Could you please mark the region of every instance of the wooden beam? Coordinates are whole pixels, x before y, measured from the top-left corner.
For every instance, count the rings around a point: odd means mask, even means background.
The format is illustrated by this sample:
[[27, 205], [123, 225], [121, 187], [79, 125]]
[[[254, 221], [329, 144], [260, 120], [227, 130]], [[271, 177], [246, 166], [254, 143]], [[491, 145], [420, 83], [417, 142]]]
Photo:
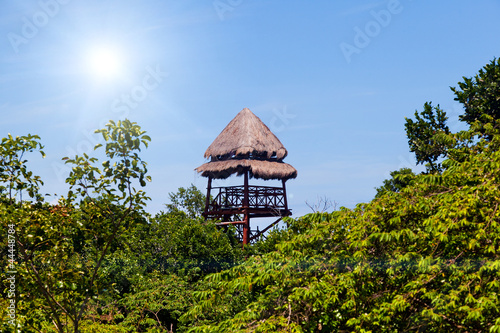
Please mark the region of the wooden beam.
[[217, 226], [230, 225], [237, 225], [246, 223], [243, 221], [230, 221], [228, 222], [222, 222], [216, 223]]
[[252, 235], [251, 240], [253, 240], [257, 238], [282, 220], [282, 217], [280, 217], [274, 222], [265, 228], [261, 231], [260, 231], [253, 236]]

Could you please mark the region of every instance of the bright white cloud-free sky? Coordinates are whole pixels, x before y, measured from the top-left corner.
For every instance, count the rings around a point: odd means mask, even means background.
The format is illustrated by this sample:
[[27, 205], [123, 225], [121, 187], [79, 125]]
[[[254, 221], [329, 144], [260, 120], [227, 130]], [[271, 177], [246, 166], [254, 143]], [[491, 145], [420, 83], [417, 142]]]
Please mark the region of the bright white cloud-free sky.
[[62, 157], [91, 152], [99, 137], [92, 132], [110, 120], [128, 118], [142, 126], [152, 138], [152, 144], [141, 156], [148, 164], [153, 181], [145, 189], [152, 199], [147, 209], [152, 213], [160, 211], [168, 200], [168, 193], [193, 184], [204, 190], [207, 181], [192, 170], [204, 162], [203, 153], [228, 122], [244, 107], [248, 107], [269, 126], [290, 152], [285, 160], [298, 169], [298, 179], [288, 181], [289, 203], [296, 216], [310, 211], [305, 202], [315, 203], [319, 197], [326, 197], [347, 208], [370, 200], [390, 171], [405, 167], [414, 167], [414, 160], [409, 152], [404, 129], [404, 118], [409, 117], [427, 101], [439, 104], [448, 113], [450, 126], [457, 131], [462, 125], [457, 120], [462, 111], [449, 88], [500, 55], [500, 4], [499, 0], [469, 1], [392, 0], [386, 1], [363, 1], [163, 0], [3, 0], [0, 4], [0, 128], [2, 136], [36, 134], [41, 136], [48, 157], [29, 156], [31, 169], [45, 180], [44, 193], [66, 194], [68, 170], [61, 161]]

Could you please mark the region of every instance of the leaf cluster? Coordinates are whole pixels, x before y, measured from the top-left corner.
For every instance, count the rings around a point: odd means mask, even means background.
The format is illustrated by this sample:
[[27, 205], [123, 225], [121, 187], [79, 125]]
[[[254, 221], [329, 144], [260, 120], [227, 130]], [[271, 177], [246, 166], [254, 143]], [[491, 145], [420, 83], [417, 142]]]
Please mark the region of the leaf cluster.
[[448, 142], [442, 140], [442, 136], [450, 133], [449, 127], [445, 124], [448, 118], [443, 110], [438, 106], [434, 108], [430, 102], [424, 103], [424, 109], [421, 113], [415, 112], [415, 121], [406, 117], [405, 129], [407, 134], [410, 151], [414, 153], [418, 164], [426, 163], [426, 166], [429, 172], [433, 172], [440, 171], [440, 164], [436, 162], [440, 157], [445, 156], [449, 146]]
[[[136, 225], [146, 222], [143, 211], [147, 198], [143, 190], [135, 190], [135, 182], [142, 186], [148, 178], [146, 166], [137, 153], [142, 145], [146, 146], [150, 139], [138, 125], [128, 120], [115, 123], [111, 120], [106, 129], [98, 130], [106, 140], [105, 153], [108, 158], [100, 167], [96, 166], [97, 158], [86, 155], [63, 159], [74, 166], [66, 182], [71, 185], [67, 196], [61, 198], [56, 206], [39, 201], [35, 203], [15, 200], [10, 192], [27, 190], [31, 197], [41, 198], [37, 190], [42, 181], [28, 170], [23, 155], [27, 152], [40, 151], [43, 157], [42, 147], [37, 136], [9, 137], [2, 140], [0, 179], [8, 183], [9, 199], [0, 201], [0, 210], [2, 217], [2, 226], [12, 225], [15, 230], [15, 267], [22, 280], [16, 285], [17, 322], [24, 331], [48, 331], [47, 323], [52, 323], [51, 328], [59, 332], [78, 331], [91, 303], [111, 289], [112, 282], [102, 275], [102, 268], [130, 230], [134, 230]], [[2, 245], [2, 253], [7, 249], [7, 241]]]
[[15, 138], [9, 133], [7, 137], [3, 138], [0, 145], [0, 196], [7, 199], [12, 203], [16, 198], [16, 194], [19, 194], [19, 200], [22, 200], [22, 191], [26, 190], [30, 198], [41, 200], [42, 198], [38, 193], [39, 188], [43, 183], [40, 177], [33, 174], [33, 172], [28, 170], [27, 165], [28, 160], [23, 156], [27, 153], [37, 151], [44, 157], [43, 147], [40, 142], [40, 137], [37, 135], [16, 136]]
[[464, 114], [460, 116], [460, 120], [465, 122], [471, 124], [478, 120], [483, 122], [487, 122], [482, 115], [487, 115], [495, 119], [500, 119], [500, 58], [493, 60], [482, 68], [474, 77], [468, 78], [463, 76], [463, 81], [458, 83], [459, 88], [453, 87], [450, 89], [456, 94], [455, 100], [459, 101], [464, 107]]

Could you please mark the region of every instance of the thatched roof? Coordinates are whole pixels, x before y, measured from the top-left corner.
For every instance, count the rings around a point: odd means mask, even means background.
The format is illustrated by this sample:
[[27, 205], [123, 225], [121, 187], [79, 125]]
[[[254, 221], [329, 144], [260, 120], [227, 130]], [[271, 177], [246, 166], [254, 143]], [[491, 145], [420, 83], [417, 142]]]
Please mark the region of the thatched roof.
[[286, 180], [297, 176], [297, 172], [295, 168], [281, 161], [287, 156], [287, 151], [279, 140], [260, 119], [256, 116], [247, 108], [245, 108], [237, 114], [235, 118], [230, 122], [208, 148], [205, 153], [205, 158], [210, 158], [210, 162], [206, 163], [195, 169], [205, 177], [210, 177], [218, 179], [224, 179], [235, 173], [241, 176], [247, 169], [251, 177], [265, 179], [282, 179]]
[[276, 157], [279, 161], [286, 157], [287, 151], [279, 140], [260, 119], [251, 112], [248, 108], [245, 108], [236, 115], [236, 116], [224, 129], [207, 149], [204, 155], [205, 158], [219, 159], [224, 156], [233, 156], [249, 154], [256, 155], [265, 155], [267, 158]]
[[228, 159], [230, 160], [208, 162], [195, 169], [198, 172], [202, 173], [202, 176], [207, 177], [211, 177], [217, 179], [224, 179], [235, 173], [241, 176], [248, 168], [251, 177], [267, 180], [272, 179], [286, 179], [296, 178], [297, 174], [297, 170], [289, 164], [277, 161], [256, 160], [244, 159]]

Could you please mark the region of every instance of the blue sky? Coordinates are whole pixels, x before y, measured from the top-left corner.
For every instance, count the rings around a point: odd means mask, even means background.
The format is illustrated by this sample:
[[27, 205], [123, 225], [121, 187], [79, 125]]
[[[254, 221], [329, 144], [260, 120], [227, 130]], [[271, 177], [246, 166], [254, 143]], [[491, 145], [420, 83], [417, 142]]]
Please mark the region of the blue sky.
[[[152, 138], [152, 144], [141, 156], [148, 164], [153, 181], [145, 188], [151, 199], [147, 210], [153, 213], [160, 211], [168, 200], [168, 193], [193, 184], [204, 190], [207, 181], [195, 173], [193, 169], [204, 163], [204, 151], [226, 125], [241, 109], [248, 107], [269, 126], [290, 152], [285, 160], [298, 169], [298, 179], [288, 181], [289, 203], [296, 216], [310, 211], [305, 202], [315, 203], [321, 196], [347, 207], [372, 200], [375, 190], [392, 170], [414, 166], [404, 131], [404, 117], [411, 117], [427, 100], [439, 105], [448, 113], [450, 126], [457, 131], [463, 127], [457, 120], [462, 111], [449, 88], [466, 76], [471, 76], [500, 53], [500, 1], [428, 1], [420, 0], [360, 1], [164, 0], [160, 1], [146, 0], [3, 0], [0, 4], [0, 104], [2, 136], [36, 134], [41, 136], [48, 157], [30, 156], [30, 167], [46, 181], [42, 192], [61, 195], [68, 191], [64, 180], [68, 172], [60, 158], [89, 152], [100, 139], [92, 132], [110, 120], [128, 118], [142, 126]], [[113, 51], [119, 55], [115, 62], [121, 64], [112, 75], [104, 78], [87, 63], [96, 49]], [[241, 181], [237, 178], [219, 185]]]

